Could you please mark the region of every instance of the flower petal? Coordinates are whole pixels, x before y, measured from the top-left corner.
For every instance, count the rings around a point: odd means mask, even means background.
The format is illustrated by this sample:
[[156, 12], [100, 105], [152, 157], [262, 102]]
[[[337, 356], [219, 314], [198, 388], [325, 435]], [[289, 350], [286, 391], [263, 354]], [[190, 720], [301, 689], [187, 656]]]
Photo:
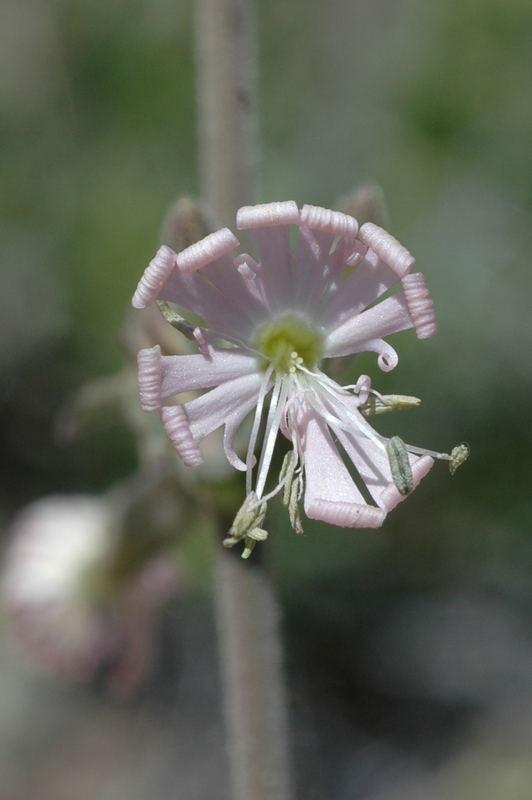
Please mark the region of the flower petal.
[[208, 235], [201, 240], [191, 245], [179, 253], [176, 258], [176, 263], [182, 274], [189, 274], [216, 261], [232, 251], [239, 245], [239, 241], [227, 227]]
[[[430, 471], [435, 461], [429, 456], [417, 456], [409, 454], [410, 463], [411, 463], [414, 482], [414, 487], [417, 487], [421, 480]], [[395, 484], [391, 483], [382, 493], [380, 499], [380, 503], [388, 512], [397, 506], [406, 497], [400, 493]]]
[[151, 348], [140, 350], [137, 357], [138, 371], [138, 381], [140, 397], [142, 408], [145, 412], [159, 411], [161, 405], [161, 359], [162, 359], [160, 346], [157, 345]]
[[196, 355], [162, 356], [160, 366], [161, 377], [160, 382], [160, 395], [163, 400], [179, 393], [209, 388], [239, 377], [257, 372], [260, 368], [257, 357], [240, 348], [228, 349], [216, 348], [207, 343], [207, 355]]
[[399, 280], [398, 275], [372, 250], [368, 249], [363, 259], [353, 273], [345, 280], [337, 280], [331, 287], [329, 294], [325, 299], [316, 322], [329, 330], [343, 322], [347, 317], [351, 318], [363, 311]]
[[[254, 325], [248, 314], [220, 292], [206, 276], [202, 274], [203, 270], [184, 276], [177, 267], [170, 274], [155, 299], [162, 299], [176, 304], [207, 321], [220, 335], [244, 341], [251, 335]], [[236, 281], [244, 280], [235, 266]], [[250, 292], [250, 306], [254, 302]]]
[[383, 229], [371, 222], [367, 222], [360, 228], [359, 237], [363, 243], [372, 248], [375, 253], [390, 267], [396, 272], [399, 278], [403, 278], [410, 270], [415, 263], [415, 259], [393, 236]]
[[299, 212], [296, 204], [292, 201], [267, 204], [241, 208], [237, 215], [237, 228], [242, 229], [251, 229], [259, 255], [259, 270], [256, 278], [261, 287], [264, 299], [271, 313], [284, 311], [291, 308], [293, 295], [290, 242], [290, 224], [299, 224]]
[[332, 330], [326, 337], [324, 345], [324, 357], [334, 357], [356, 353], [373, 348], [368, 348], [369, 343], [394, 333], [414, 327], [414, 325], [404, 293], [401, 291], [361, 313], [349, 318], [337, 328]]
[[422, 340], [432, 336], [439, 330], [433, 303], [422, 272], [405, 276], [402, 281], [403, 289], [411, 316], [415, 326], [417, 337]]
[[334, 444], [325, 422], [318, 413], [305, 404], [298, 413], [297, 424], [301, 441], [305, 474], [305, 489], [304, 506], [307, 516], [312, 519], [317, 519], [343, 527], [380, 527], [385, 519], [386, 513], [381, 509], [368, 505], [353, 481]]
[[161, 418], [165, 432], [186, 466], [198, 466], [204, 462], [203, 457], [191, 432], [187, 417], [183, 406], [175, 406], [163, 407], [161, 410]]
[[343, 239], [332, 249], [337, 237], [330, 232], [318, 230], [310, 230], [301, 226], [299, 233], [293, 271], [294, 293], [294, 308], [300, 311], [306, 311], [317, 306], [324, 292], [338, 276], [342, 275], [345, 264], [345, 245]]
[[162, 407], [161, 416], [166, 432], [185, 464], [191, 466], [202, 463], [203, 459], [198, 445], [207, 435], [223, 425], [227, 426], [224, 444], [228, 460], [239, 469], [246, 468], [233, 451], [233, 441], [236, 431], [245, 417], [255, 406], [262, 379], [262, 374], [255, 372], [225, 382], [203, 395], [182, 405]]
[[177, 257], [174, 251], [170, 248], [166, 246], [162, 246], [157, 252], [154, 258], [146, 269], [138, 284], [137, 288], [132, 300], [132, 304], [136, 309], [144, 308], [154, 302], [165, 283], [176, 266], [176, 261]]

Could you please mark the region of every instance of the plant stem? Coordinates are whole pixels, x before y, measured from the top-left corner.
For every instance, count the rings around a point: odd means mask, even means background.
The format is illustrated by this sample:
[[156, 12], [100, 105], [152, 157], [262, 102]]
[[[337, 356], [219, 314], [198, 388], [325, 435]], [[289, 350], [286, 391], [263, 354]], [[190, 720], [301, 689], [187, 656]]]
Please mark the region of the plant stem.
[[[237, 553], [220, 549], [216, 557], [214, 589], [224, 705], [233, 796], [234, 800], [291, 800], [286, 703], [278, 609], [270, 579], [252, 555], [252, 563], [242, 561]], [[234, 227], [236, 209], [255, 202], [258, 153], [257, 143], [256, 38], [253, 0], [195, 0], [196, 46], [201, 186], [202, 194], [221, 224]]]
[[200, 179], [202, 194], [223, 225], [234, 226], [235, 213], [240, 206], [255, 202], [258, 153], [257, 143], [256, 38], [254, 9], [252, 0], [195, 0], [197, 95], [200, 162]]
[[263, 570], [239, 559], [238, 553], [221, 552], [217, 560], [215, 586], [216, 610], [222, 670], [222, 680], [234, 800], [290, 800], [289, 760], [285, 696], [282, 669], [282, 647], [279, 634], [279, 620], [277, 606], [270, 581]]

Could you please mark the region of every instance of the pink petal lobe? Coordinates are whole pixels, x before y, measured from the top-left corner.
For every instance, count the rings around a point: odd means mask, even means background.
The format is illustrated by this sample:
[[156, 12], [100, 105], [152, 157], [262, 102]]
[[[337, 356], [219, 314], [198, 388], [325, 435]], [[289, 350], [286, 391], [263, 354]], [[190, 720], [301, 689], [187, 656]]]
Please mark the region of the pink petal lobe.
[[393, 236], [383, 229], [371, 222], [367, 222], [360, 229], [359, 237], [363, 243], [372, 248], [382, 260], [396, 272], [399, 278], [403, 278], [409, 271], [415, 263], [414, 257]]
[[187, 466], [197, 466], [203, 463], [204, 459], [192, 435], [186, 414], [183, 406], [170, 406], [161, 408], [161, 418], [166, 434], [177, 451], [183, 462]]
[[301, 311], [314, 310], [318, 305], [326, 289], [343, 271], [345, 263], [345, 246], [342, 241], [332, 250], [333, 245], [337, 238], [332, 233], [300, 227], [297, 246], [293, 269], [294, 297], [294, 307]]
[[348, 318], [338, 327], [332, 330], [327, 336], [324, 344], [326, 357], [335, 357], [373, 349], [369, 344], [384, 337], [413, 327], [413, 321], [403, 292], [399, 292], [361, 313]]
[[429, 338], [435, 334], [438, 330], [438, 325], [432, 299], [424, 278], [423, 273], [414, 273], [405, 277], [402, 281], [403, 289], [411, 316], [415, 326], [417, 337], [421, 339]]
[[183, 392], [195, 391], [212, 387], [233, 379], [256, 372], [259, 368], [256, 356], [250, 354], [246, 351], [239, 348], [229, 349], [216, 348], [207, 343], [206, 354], [195, 355], [162, 356], [160, 362], [160, 376], [159, 381], [160, 398], [165, 399]]
[[300, 218], [300, 226], [308, 229], [321, 231], [342, 237], [346, 236], [354, 238], [358, 232], [358, 223], [354, 218], [341, 212], [309, 205], [304, 205], [301, 211]]
[[345, 281], [340, 278], [332, 288], [331, 295], [324, 304], [319, 316], [319, 323], [327, 329], [335, 328], [348, 317], [352, 317], [363, 311], [399, 280], [398, 276], [373, 250], [369, 249], [353, 273]]
[[136, 291], [133, 297], [132, 304], [135, 308], [143, 308], [151, 304], [157, 297], [161, 289], [176, 266], [176, 253], [167, 246], [162, 246], [158, 251], [154, 258], [146, 269], [139, 283]]
[[238, 210], [236, 220], [237, 229], [242, 230], [293, 224], [299, 224], [299, 211], [297, 205], [294, 201], [284, 201], [243, 207]]
[[380, 527], [386, 515], [383, 510], [368, 505], [354, 483], [337, 450], [324, 420], [314, 411], [308, 407], [303, 407], [298, 415], [297, 423], [300, 434], [304, 458], [305, 480], [305, 492], [304, 505], [306, 514], [309, 518], [322, 520], [341, 527]]
[[292, 258], [290, 246], [290, 224], [299, 224], [299, 211], [294, 201], [289, 201], [244, 207], [237, 212], [237, 228], [242, 229], [251, 229], [259, 255], [256, 283], [271, 314], [279, 313], [292, 308], [293, 289], [292, 270]]
[[141, 404], [144, 411], [149, 412], [158, 411], [161, 406], [161, 348], [157, 345], [149, 349], [140, 350], [137, 357], [138, 371], [138, 381]]
[[203, 239], [193, 244], [177, 255], [177, 265], [183, 274], [190, 274], [211, 263], [235, 249], [239, 245], [239, 241], [228, 228], [224, 228], [207, 236]]
[[192, 434], [197, 443], [210, 433], [223, 425], [229, 424], [236, 419], [241, 419], [245, 409], [252, 410], [256, 401], [262, 380], [262, 374], [254, 372], [223, 383], [210, 391], [184, 405]]
[[[434, 464], [434, 460], [428, 456], [423, 456], [419, 457], [411, 454], [409, 456], [411, 464], [414, 483], [416, 488], [424, 476], [425, 477]], [[386, 511], [390, 511], [406, 498], [409, 495], [402, 495], [394, 484], [392, 483], [381, 493], [380, 502]]]

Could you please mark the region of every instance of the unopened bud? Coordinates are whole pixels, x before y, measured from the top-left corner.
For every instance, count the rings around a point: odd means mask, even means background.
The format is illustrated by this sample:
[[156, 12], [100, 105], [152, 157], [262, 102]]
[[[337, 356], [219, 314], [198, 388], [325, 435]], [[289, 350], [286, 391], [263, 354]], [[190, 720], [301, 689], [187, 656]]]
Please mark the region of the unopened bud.
[[196, 198], [184, 196], [178, 199], [168, 210], [163, 223], [161, 234], [161, 243], [170, 247], [178, 253], [202, 239], [216, 228], [205, 203]]
[[368, 183], [357, 188], [350, 194], [339, 199], [336, 205], [339, 210], [356, 218], [360, 226], [367, 222], [371, 222], [381, 227], [388, 228], [388, 212], [383, 190], [376, 183]]

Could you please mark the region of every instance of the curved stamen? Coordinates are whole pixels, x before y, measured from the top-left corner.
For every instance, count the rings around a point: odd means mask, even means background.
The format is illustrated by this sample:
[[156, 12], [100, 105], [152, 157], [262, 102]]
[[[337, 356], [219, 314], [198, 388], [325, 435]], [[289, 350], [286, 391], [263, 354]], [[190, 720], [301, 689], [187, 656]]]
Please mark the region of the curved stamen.
[[254, 452], [257, 440], [265, 398], [270, 388], [269, 384], [271, 376], [276, 366], [276, 362], [274, 360], [268, 367], [264, 375], [260, 388], [257, 400], [257, 406], [248, 445], [246, 460], [246, 496], [251, 492], [252, 476], [252, 471], [254, 463]]
[[262, 494], [271, 462], [277, 436], [280, 426], [282, 416], [288, 395], [289, 383], [284, 376], [277, 378], [275, 389], [274, 388], [275, 397], [272, 397], [265, 435], [265, 443], [262, 453], [258, 472], [256, 494], [260, 498]]

